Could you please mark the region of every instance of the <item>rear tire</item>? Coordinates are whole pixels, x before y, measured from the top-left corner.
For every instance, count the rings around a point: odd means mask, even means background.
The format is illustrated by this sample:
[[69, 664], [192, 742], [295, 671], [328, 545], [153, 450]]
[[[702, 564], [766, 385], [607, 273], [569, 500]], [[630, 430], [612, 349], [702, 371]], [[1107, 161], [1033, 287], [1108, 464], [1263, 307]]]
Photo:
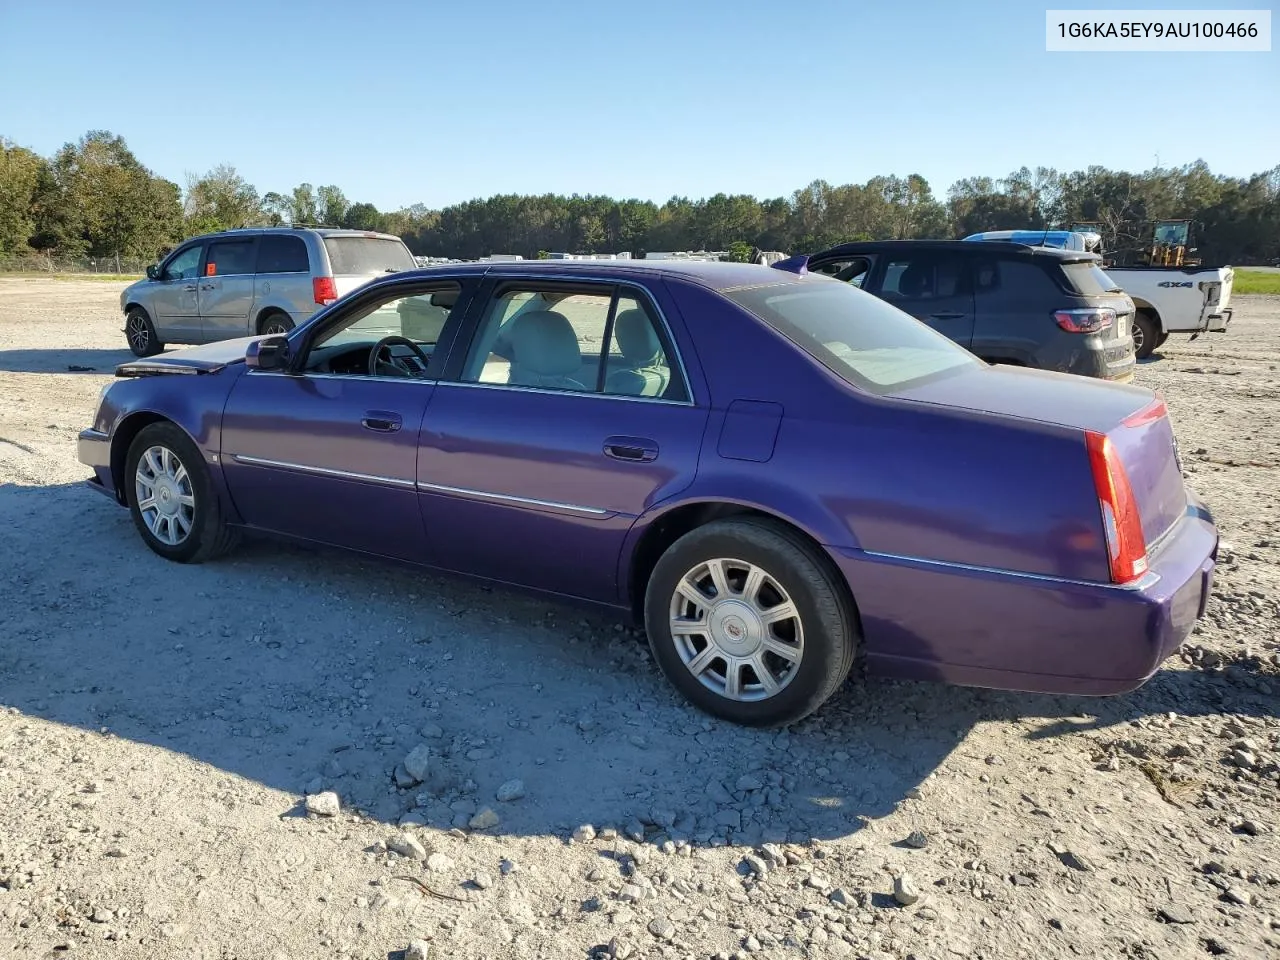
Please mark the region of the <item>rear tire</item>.
[[1136, 359], [1145, 359], [1156, 349], [1160, 342], [1161, 330], [1155, 317], [1147, 311], [1140, 310], [1135, 314], [1132, 326], [1132, 336], [1134, 340], [1135, 353]]
[[160, 353], [164, 347], [148, 314], [142, 307], [134, 306], [127, 312], [125, 332], [130, 350], [138, 357], [148, 357]]
[[130, 511], [138, 531], [149, 548], [166, 559], [183, 563], [198, 563], [215, 558], [230, 549], [238, 539], [238, 532], [224, 522], [221, 504], [209, 471], [199, 450], [184, 431], [171, 422], [165, 421], [146, 426], [135, 437], [127, 454], [123, 482]]
[[855, 612], [845, 585], [829, 560], [797, 533], [779, 522], [756, 518], [736, 518], [712, 522], [683, 535], [659, 558], [646, 587], [645, 625], [653, 655], [671, 683], [699, 709], [733, 722], [756, 727], [792, 724], [816, 710], [840, 687], [851, 669], [858, 643]]
[[286, 314], [278, 311], [265, 314], [259, 321], [259, 333], [263, 335], [283, 335], [294, 329], [294, 321]]

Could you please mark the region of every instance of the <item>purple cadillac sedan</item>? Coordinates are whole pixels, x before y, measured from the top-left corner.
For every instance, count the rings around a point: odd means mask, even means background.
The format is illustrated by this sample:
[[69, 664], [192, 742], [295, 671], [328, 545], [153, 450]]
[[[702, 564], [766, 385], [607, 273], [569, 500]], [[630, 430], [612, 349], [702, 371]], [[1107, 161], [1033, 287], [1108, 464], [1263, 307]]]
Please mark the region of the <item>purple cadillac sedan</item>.
[[579, 261], [458, 265], [398, 274], [353, 292], [284, 336], [218, 342], [125, 364], [101, 398], [93, 427], [79, 435], [79, 459], [93, 469], [91, 484], [130, 509], [141, 538], [159, 555], [178, 562], [206, 561], [231, 547], [244, 529], [300, 538], [613, 607], [643, 619], [654, 655], [671, 682], [701, 709], [746, 724], [785, 724], [811, 713], [838, 689], [858, 655], [874, 673], [1018, 690], [1110, 695], [1140, 686], [1179, 645], [1205, 610], [1219, 540], [1209, 512], [1184, 485], [1165, 405], [1148, 390], [1032, 370], [990, 366], [894, 307], [839, 281], [752, 265]]

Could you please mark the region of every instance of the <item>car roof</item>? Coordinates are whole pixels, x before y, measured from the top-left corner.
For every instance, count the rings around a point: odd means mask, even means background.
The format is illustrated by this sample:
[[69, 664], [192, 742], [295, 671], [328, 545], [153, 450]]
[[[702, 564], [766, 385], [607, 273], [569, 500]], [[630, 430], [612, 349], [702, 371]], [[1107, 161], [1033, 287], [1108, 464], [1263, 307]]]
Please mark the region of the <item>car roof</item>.
[[882, 241], [858, 241], [842, 244], [809, 256], [809, 260], [849, 254], [930, 250], [961, 252], [974, 255], [995, 252], [1017, 255], [1043, 257], [1065, 261], [1100, 260], [1096, 254], [1050, 247], [1038, 247], [1011, 241], [921, 240], [886, 240]]
[[431, 265], [414, 271], [400, 271], [395, 277], [420, 276], [426, 278], [443, 275], [484, 274], [500, 277], [553, 277], [559, 279], [603, 280], [666, 277], [686, 279], [717, 290], [728, 289], [746, 285], [795, 282], [798, 278], [792, 274], [755, 264], [711, 261], [634, 259], [630, 260], [554, 260], [488, 261]]

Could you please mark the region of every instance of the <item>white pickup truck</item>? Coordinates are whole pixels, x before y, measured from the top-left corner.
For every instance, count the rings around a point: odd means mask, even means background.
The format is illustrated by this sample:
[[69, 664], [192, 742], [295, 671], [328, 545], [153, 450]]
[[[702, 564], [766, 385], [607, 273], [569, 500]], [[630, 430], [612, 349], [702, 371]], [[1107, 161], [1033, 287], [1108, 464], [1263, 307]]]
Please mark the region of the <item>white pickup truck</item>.
[[1234, 276], [1232, 267], [1192, 267], [1110, 266], [1105, 272], [1133, 299], [1136, 309], [1132, 332], [1136, 356], [1141, 359], [1163, 344], [1170, 333], [1191, 333], [1193, 339], [1201, 333], [1225, 331], [1233, 313], [1229, 305]]

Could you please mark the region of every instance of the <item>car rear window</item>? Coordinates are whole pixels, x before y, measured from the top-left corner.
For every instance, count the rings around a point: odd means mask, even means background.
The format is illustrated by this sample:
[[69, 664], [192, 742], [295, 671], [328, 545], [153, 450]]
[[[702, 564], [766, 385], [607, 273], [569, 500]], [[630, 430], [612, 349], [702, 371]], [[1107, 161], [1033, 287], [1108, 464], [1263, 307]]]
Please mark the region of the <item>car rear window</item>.
[[324, 242], [334, 275], [364, 275], [415, 269], [416, 263], [405, 245], [400, 240], [384, 238], [355, 236], [324, 237]]
[[1096, 262], [1088, 261], [1062, 263], [1061, 268], [1066, 278], [1068, 288], [1083, 296], [1094, 296], [1102, 294], [1120, 292], [1121, 288]]
[[972, 354], [897, 308], [846, 283], [816, 278], [804, 280], [722, 290], [722, 294], [778, 331], [849, 384], [875, 394], [887, 394], [980, 363]]

